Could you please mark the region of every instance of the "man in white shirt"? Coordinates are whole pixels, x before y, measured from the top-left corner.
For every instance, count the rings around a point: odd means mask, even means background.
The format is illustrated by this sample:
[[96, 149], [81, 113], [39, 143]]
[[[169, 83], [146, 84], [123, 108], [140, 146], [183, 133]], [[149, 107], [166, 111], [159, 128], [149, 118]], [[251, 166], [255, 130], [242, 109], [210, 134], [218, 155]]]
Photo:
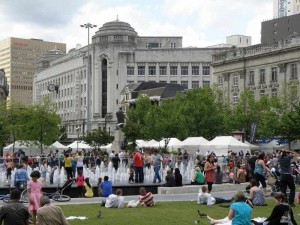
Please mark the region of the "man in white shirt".
[[232, 202], [233, 198], [231, 199], [216, 198], [212, 197], [210, 193], [208, 193], [208, 189], [206, 185], [204, 185], [200, 190], [199, 194], [198, 195], [197, 204], [204, 204], [211, 205], [221, 203], [227, 203]]
[[116, 195], [114, 194], [110, 194], [106, 200], [105, 205], [106, 208], [123, 208], [124, 204], [124, 197], [122, 195], [122, 191], [121, 189], [117, 189], [116, 191]]

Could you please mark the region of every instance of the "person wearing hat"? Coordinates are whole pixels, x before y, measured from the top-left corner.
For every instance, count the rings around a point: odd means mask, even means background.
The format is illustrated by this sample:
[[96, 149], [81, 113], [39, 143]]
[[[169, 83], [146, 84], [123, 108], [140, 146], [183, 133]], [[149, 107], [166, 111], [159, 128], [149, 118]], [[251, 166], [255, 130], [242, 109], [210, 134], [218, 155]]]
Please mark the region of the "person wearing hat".
[[201, 172], [199, 167], [196, 167], [195, 170], [194, 176], [192, 181], [191, 184], [194, 185], [200, 185], [204, 184], [204, 177], [202, 173]]
[[0, 223], [1, 225], [4, 220], [4, 225], [13, 225], [11, 224], [18, 225], [22, 225], [29, 224], [29, 219], [30, 215], [27, 207], [21, 203], [19, 202], [21, 195], [21, 194], [20, 190], [16, 189], [15, 189], [10, 192], [10, 203], [2, 206], [0, 209]]

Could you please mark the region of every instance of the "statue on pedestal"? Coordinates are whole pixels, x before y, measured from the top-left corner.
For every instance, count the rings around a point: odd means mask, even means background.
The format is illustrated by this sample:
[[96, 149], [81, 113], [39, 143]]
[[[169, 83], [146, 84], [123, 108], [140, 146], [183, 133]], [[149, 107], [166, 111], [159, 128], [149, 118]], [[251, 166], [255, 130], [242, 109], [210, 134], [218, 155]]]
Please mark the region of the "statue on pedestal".
[[125, 115], [123, 111], [122, 112], [122, 108], [119, 108], [119, 110], [116, 114], [117, 119], [118, 123], [117, 129], [123, 125], [125, 121]]

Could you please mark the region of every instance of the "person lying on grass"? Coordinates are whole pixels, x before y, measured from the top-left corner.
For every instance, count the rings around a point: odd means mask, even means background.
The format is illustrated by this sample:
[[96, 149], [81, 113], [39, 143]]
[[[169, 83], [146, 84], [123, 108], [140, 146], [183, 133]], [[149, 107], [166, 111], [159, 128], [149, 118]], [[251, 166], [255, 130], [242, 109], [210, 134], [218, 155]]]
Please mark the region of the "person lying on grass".
[[251, 225], [251, 218], [252, 208], [246, 203], [245, 202], [245, 196], [243, 192], [239, 191], [235, 193], [234, 198], [234, 203], [231, 204], [228, 216], [223, 219], [219, 220], [216, 220], [208, 216], [207, 217], [208, 221], [209, 219], [210, 224], [216, 224], [237, 225]]
[[233, 199], [229, 199], [217, 198], [212, 197], [210, 193], [208, 193], [208, 188], [205, 184], [204, 186], [202, 186], [198, 195], [197, 204], [204, 204], [211, 205], [221, 203], [232, 202]]

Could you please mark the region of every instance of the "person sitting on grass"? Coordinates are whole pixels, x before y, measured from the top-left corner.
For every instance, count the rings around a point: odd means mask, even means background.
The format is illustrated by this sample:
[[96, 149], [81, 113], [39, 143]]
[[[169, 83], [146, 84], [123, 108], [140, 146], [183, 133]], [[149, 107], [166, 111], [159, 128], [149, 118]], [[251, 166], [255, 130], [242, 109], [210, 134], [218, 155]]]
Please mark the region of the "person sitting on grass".
[[139, 201], [141, 205], [142, 206], [146, 207], [150, 207], [155, 205], [154, 203], [153, 196], [151, 192], [147, 192], [145, 188], [143, 187], [142, 186], [139, 190], [140, 195], [139, 197]]
[[247, 203], [251, 206], [261, 206], [265, 205], [265, 198], [264, 194], [260, 188], [256, 186], [258, 185], [257, 184], [256, 180], [252, 179], [250, 181], [250, 191], [249, 200], [248, 198]]
[[29, 224], [29, 220], [30, 216], [28, 209], [26, 206], [19, 202], [21, 195], [21, 191], [17, 189], [15, 189], [10, 192], [10, 203], [8, 204], [3, 205], [0, 209], [0, 223], [1, 225], [4, 221], [4, 225], [21, 224]]
[[175, 185], [175, 178], [171, 170], [169, 170], [168, 169], [167, 174], [165, 178], [166, 182], [163, 186], [168, 187], [174, 187]]
[[214, 224], [239, 225], [251, 225], [251, 217], [252, 209], [249, 205], [245, 203], [245, 196], [243, 192], [239, 191], [235, 193], [234, 198], [234, 203], [231, 204], [228, 216], [223, 219], [219, 220], [216, 220], [208, 216], [207, 217], [208, 221], [209, 219], [210, 224]]
[[278, 193], [276, 193], [274, 197], [275, 199], [276, 205], [273, 209], [271, 215], [262, 223], [254, 222], [255, 225], [261, 225], [265, 224], [272, 225], [291, 225], [289, 224], [297, 225], [297, 224], [294, 218], [292, 209], [286, 202], [286, 195], [280, 192]]
[[60, 207], [59, 206], [51, 205], [50, 204], [50, 199], [46, 196], [45, 195], [41, 197], [40, 203], [41, 207], [37, 212], [37, 219], [38, 225], [69, 225], [69, 224], [64, 215]]
[[194, 176], [192, 181], [191, 184], [194, 185], [200, 185], [204, 184], [204, 177], [202, 173], [201, 172], [199, 167], [196, 167], [195, 170]]
[[233, 200], [231, 199], [216, 198], [212, 197], [210, 193], [208, 193], [208, 187], [204, 185], [205, 186], [202, 186], [198, 195], [197, 204], [204, 204], [211, 205], [221, 203], [231, 202]]
[[105, 205], [106, 208], [123, 208], [124, 204], [124, 197], [122, 196], [122, 192], [123, 193], [121, 189], [117, 189], [116, 191], [116, 195], [114, 194], [110, 194], [106, 200]]

